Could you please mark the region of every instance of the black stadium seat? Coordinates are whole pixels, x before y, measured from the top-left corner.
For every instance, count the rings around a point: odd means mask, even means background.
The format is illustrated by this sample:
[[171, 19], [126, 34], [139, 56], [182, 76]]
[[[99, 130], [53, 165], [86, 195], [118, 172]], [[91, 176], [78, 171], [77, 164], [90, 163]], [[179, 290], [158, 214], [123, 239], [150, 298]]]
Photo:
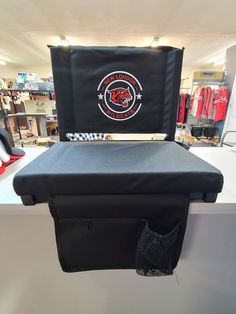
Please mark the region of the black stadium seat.
[[[177, 103], [182, 63], [183, 50], [170, 47], [146, 48], [122, 47], [77, 47], [50, 47], [51, 51], [60, 136], [60, 141], [21, 170], [14, 178], [14, 187], [17, 194], [21, 196], [24, 205], [32, 205], [39, 202], [48, 202], [55, 224], [58, 253], [62, 269], [68, 272], [102, 269], [136, 269], [139, 274], [147, 276], [171, 275], [177, 264], [181, 251], [187, 220], [189, 204], [191, 200], [214, 202], [223, 185], [223, 177], [220, 171], [192, 154], [174, 142]], [[71, 133], [96, 133], [161, 133], [166, 134], [164, 141], [134, 141], [68, 142], [66, 134]]]

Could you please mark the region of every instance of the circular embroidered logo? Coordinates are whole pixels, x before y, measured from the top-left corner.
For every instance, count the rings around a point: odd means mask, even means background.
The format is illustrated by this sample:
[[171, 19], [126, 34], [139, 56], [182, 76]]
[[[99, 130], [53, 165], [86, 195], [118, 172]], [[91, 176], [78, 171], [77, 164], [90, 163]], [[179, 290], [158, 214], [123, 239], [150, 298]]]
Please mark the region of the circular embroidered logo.
[[98, 94], [98, 105], [103, 114], [109, 118], [118, 121], [122, 121], [127, 120], [135, 116], [141, 107], [142, 105], [142, 87], [138, 80], [131, 74], [127, 72], [121, 71], [117, 71], [110, 73], [103, 78], [100, 83], [97, 90]]

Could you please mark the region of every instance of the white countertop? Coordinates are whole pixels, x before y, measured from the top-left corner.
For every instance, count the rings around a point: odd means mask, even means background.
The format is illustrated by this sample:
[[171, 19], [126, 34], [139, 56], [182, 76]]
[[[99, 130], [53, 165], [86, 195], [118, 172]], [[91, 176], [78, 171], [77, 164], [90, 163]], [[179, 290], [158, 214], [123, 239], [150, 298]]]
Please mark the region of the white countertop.
[[47, 205], [43, 204], [37, 204], [34, 206], [25, 206], [23, 205], [20, 197], [15, 192], [12, 185], [13, 179], [16, 173], [22, 168], [49, 148], [42, 147], [35, 147], [25, 148], [20, 148], [25, 151], [25, 156], [24, 156], [12, 164], [7, 167], [5, 172], [0, 176], [0, 214], [35, 214], [48, 213]]
[[[203, 147], [194, 147], [189, 150], [199, 157], [221, 170], [224, 176], [224, 185], [222, 193], [218, 194], [218, 197], [216, 203], [192, 202], [190, 206], [190, 214], [229, 214], [236, 213], [236, 153], [229, 148]], [[25, 206], [23, 205], [20, 197], [15, 194], [12, 184], [14, 175], [23, 167], [46, 150], [48, 148], [36, 147], [31, 148], [24, 148], [25, 156], [6, 168], [5, 174], [0, 175], [0, 214], [10, 215], [12, 214], [16, 215], [21, 214], [28, 214], [32, 215], [45, 214], [49, 215], [48, 207], [46, 203], [41, 204], [37, 204], [34, 206]]]

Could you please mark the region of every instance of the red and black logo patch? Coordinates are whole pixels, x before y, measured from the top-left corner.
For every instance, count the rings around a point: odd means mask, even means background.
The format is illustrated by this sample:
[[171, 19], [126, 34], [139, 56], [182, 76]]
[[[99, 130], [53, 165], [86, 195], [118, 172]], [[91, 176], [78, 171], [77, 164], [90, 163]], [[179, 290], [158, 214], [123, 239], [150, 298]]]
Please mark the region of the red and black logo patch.
[[104, 77], [101, 81], [97, 89], [98, 93], [98, 105], [103, 114], [109, 118], [118, 121], [122, 121], [127, 120], [135, 116], [140, 109], [142, 105], [142, 87], [138, 80], [131, 74], [127, 72], [121, 71], [117, 71], [109, 74]]

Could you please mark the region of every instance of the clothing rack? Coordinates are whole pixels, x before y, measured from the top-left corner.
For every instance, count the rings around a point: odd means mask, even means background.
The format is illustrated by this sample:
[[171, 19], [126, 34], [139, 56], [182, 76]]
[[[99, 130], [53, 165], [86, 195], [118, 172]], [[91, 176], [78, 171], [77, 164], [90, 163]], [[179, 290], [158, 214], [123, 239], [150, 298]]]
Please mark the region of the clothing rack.
[[228, 85], [228, 84], [222, 81], [193, 81], [193, 85], [201, 85], [199, 84], [205, 85], [203, 84], [208, 85]]
[[194, 86], [202, 85], [203, 86], [214, 85], [219, 86], [223, 86], [227, 87], [230, 86], [226, 83], [222, 81], [193, 81], [191, 91], [191, 96], [193, 93]]
[[[198, 120], [197, 124], [200, 126], [207, 127], [211, 126], [212, 127], [214, 126], [218, 132], [218, 139], [220, 138], [220, 134], [219, 129], [216, 123], [219, 121], [223, 121], [224, 119], [223, 115], [224, 116], [227, 109], [227, 105], [226, 102], [228, 102], [228, 91], [227, 91], [225, 95], [225, 92], [222, 92], [229, 89], [229, 85], [222, 80], [214, 81], [210, 80], [206, 80], [202, 81], [203, 80], [199, 80], [197, 81], [193, 81], [191, 94], [193, 95], [195, 92], [195, 87], [200, 88], [206, 88], [206, 89], [210, 88], [213, 93], [216, 89], [217, 91], [217, 95], [221, 93], [223, 93], [224, 97], [227, 101], [226, 100], [222, 100], [223, 101], [222, 105], [223, 105], [220, 110], [222, 110], [222, 115], [219, 115], [219, 110], [218, 112], [218, 117], [216, 120], [212, 118], [210, 118], [202, 119], [202, 118], [198, 116]], [[213, 144], [215, 145], [216, 136], [215, 136]], [[223, 89], [223, 90], [220, 89], [224, 88]], [[220, 100], [216, 100], [219, 101], [221, 101]]]
[[31, 92], [46, 93], [50, 93], [55, 91], [53, 90], [35, 90], [27, 89], [29, 90], [24, 89], [26, 90], [22, 89], [0, 89], [0, 92]]
[[192, 90], [191, 93], [192, 95], [193, 87], [196, 86], [200, 86], [198, 85], [205, 86], [213, 85], [218, 86], [224, 86], [228, 87], [229, 85], [227, 83], [220, 81], [216, 82], [218, 81], [195, 81], [197, 82], [193, 82], [192, 86]]

